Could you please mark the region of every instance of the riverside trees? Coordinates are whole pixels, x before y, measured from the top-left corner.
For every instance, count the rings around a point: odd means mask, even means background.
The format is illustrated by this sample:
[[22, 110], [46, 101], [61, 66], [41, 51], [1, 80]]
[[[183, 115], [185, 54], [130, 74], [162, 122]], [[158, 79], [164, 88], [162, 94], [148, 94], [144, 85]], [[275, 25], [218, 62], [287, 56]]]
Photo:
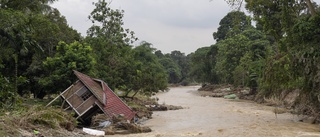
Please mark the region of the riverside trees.
[[31, 4], [23, 4], [25, 1], [10, 0], [10, 1], [0, 1], [0, 44], [2, 49], [0, 51], [0, 79], [1, 83], [0, 90], [0, 107], [11, 107], [18, 98], [17, 94], [22, 96], [32, 94], [37, 98], [42, 98], [46, 95], [59, 93], [74, 81], [72, 73], [72, 68], [92, 76], [100, 78], [107, 82], [110, 87], [114, 89], [120, 89], [129, 93], [129, 91], [140, 92], [147, 95], [167, 88], [167, 76], [163, 67], [156, 56], [153, 49], [146, 42], [134, 48], [130, 45], [138, 39], [134, 36], [134, 32], [123, 28], [123, 11], [111, 9], [105, 0], [100, 0], [95, 3], [96, 8], [92, 12], [88, 18], [94, 23], [89, 29], [86, 37], [81, 37], [79, 33], [68, 25], [66, 19], [61, 15], [57, 9], [52, 8], [49, 4], [55, 0], [45, 1], [35, 1]]
[[[210, 59], [208, 55], [210, 50], [198, 49], [205, 53], [197, 52], [191, 58], [200, 58], [197, 56], [202, 56], [203, 60], [210, 60], [216, 62], [211, 67], [210, 71], [206, 70], [208, 67], [201, 68], [208, 74], [216, 73], [219, 81], [215, 82], [209, 79], [205, 79], [205, 74], [203, 77], [205, 83], [219, 83], [230, 84], [254, 87], [258, 87], [258, 93], [263, 96], [279, 96], [283, 90], [289, 91], [293, 89], [298, 89], [302, 90], [299, 101], [311, 106], [313, 112], [319, 112], [320, 96], [320, 86], [319, 48], [315, 45], [319, 45], [319, 28], [320, 18], [319, 9], [317, 5], [309, 0], [304, 1], [296, 0], [273, 0], [269, 1], [261, 0], [226, 0], [230, 5], [234, 6], [245, 5], [245, 7], [253, 16], [256, 26], [254, 27], [250, 25], [251, 23], [243, 29], [234, 33], [233, 30], [238, 30], [243, 23], [232, 21], [236, 26], [229, 28], [224, 26], [231, 26], [222, 23], [227, 23], [228, 17], [237, 18], [232, 20], [245, 19], [241, 16], [235, 17], [230, 15], [234, 12], [229, 13], [225, 18], [221, 20], [218, 32], [214, 32], [214, 37], [218, 42], [210, 47], [213, 49], [218, 49], [214, 55], [217, 59]], [[192, 68], [195, 70], [202, 66], [202, 62], [192, 61]], [[306, 112], [311, 110], [302, 110]]]
[[54, 1], [44, 1], [36, 0], [30, 4], [29, 1], [23, 1], [11, 0], [9, 1], [1, 1], [0, 16], [1, 23], [0, 24], [0, 44], [2, 48], [0, 58], [0, 66], [1, 78], [4, 84], [1, 89], [1, 106], [5, 106], [9, 100], [10, 105], [14, 104], [17, 94], [23, 95], [29, 93], [36, 93], [35, 90], [40, 90], [38, 82], [39, 79], [43, 73], [37, 73], [43, 71], [42, 62], [46, 57], [54, 55], [54, 51], [52, 50], [57, 44], [57, 42], [62, 40], [67, 41], [72, 41], [80, 38], [80, 35], [74, 30], [67, 25], [65, 19], [60, 15], [58, 11], [50, 7], [48, 4]]
[[132, 48], [131, 44], [138, 39], [134, 36], [134, 32], [123, 28], [123, 11], [119, 10], [114, 10], [110, 8], [105, 0], [100, 0], [95, 4], [96, 8], [91, 13], [89, 17], [93, 23], [97, 23], [101, 25], [94, 24], [88, 31], [88, 35], [85, 39], [92, 47], [95, 54], [94, 57], [96, 59], [97, 63], [94, 68], [96, 77], [98, 77], [105, 81], [107, 81], [109, 86], [114, 89], [124, 90], [127, 94], [132, 91], [136, 93], [140, 92], [144, 94], [151, 95], [151, 93], [166, 89], [167, 78], [164, 74], [164, 69], [158, 61], [154, 53], [154, 49], [150, 47], [151, 43], [143, 42], [136, 48]]
[[236, 86], [250, 86], [252, 82], [257, 82], [257, 79], [253, 79], [253, 76], [257, 76], [262, 75], [263, 66], [266, 59], [269, 53], [270, 45], [270, 41], [268, 40], [266, 35], [252, 26], [251, 27], [251, 22], [250, 17], [246, 16], [243, 12], [237, 11], [232, 11], [225, 16], [221, 21], [217, 32], [214, 33], [214, 38], [219, 42], [209, 47], [199, 48], [195, 53], [191, 55], [191, 59], [192, 63], [191, 68], [191, 76], [198, 81], [203, 83], [220, 84], [232, 84]]

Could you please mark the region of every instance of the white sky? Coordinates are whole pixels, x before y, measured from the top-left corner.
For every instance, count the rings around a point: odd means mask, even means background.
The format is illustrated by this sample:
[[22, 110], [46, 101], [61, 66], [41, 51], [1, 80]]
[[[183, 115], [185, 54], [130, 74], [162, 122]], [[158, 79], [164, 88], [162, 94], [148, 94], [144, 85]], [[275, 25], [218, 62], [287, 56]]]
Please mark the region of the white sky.
[[[113, 0], [110, 6], [114, 9], [121, 9], [125, 11], [124, 16], [124, 29], [129, 28], [130, 30], [135, 32], [135, 36], [141, 41], [143, 40], [153, 44], [154, 48], [160, 50], [164, 53], [169, 53], [172, 51], [177, 50], [186, 54], [186, 55], [197, 50], [198, 48], [213, 45], [215, 42], [211, 34], [216, 31], [219, 26], [220, 21], [231, 9], [224, 0], [198, 0]], [[77, 30], [84, 36], [86, 36], [86, 31], [92, 24], [88, 17], [94, 7], [91, 2], [96, 2], [99, 0], [60, 0], [51, 5], [57, 8], [66, 18], [70, 26]], [[317, 4], [320, 0], [316, 0]]]

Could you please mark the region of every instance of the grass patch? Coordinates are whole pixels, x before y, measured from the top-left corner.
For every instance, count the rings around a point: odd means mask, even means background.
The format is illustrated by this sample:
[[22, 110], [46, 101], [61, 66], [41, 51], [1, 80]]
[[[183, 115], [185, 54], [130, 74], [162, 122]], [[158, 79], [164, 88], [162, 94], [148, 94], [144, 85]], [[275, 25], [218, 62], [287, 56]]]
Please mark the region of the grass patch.
[[269, 106], [284, 106], [284, 101], [279, 98], [280, 97], [273, 96], [269, 98], [264, 97], [265, 104]]
[[20, 136], [20, 134], [17, 128], [16, 127], [15, 122], [13, 121], [11, 121], [11, 119], [1, 117], [0, 128], [0, 135], [3, 136]]
[[7, 136], [23, 136], [22, 129], [25, 131], [31, 132], [28, 134], [32, 134], [34, 129], [35, 130], [41, 131], [41, 133], [45, 133], [49, 131], [48, 130], [52, 129], [57, 130], [66, 130], [64, 129], [71, 131], [76, 127], [77, 123], [75, 118], [69, 113], [68, 113], [61, 109], [52, 107], [45, 107], [41, 105], [35, 105], [35, 106], [28, 108], [23, 109], [23, 108], [10, 112], [5, 112], [4, 115], [0, 116], [0, 135]]
[[40, 105], [44, 106], [48, 104], [51, 100], [47, 99], [38, 99], [32, 98], [34, 99], [29, 98], [31, 99], [24, 98], [22, 104], [27, 104], [32, 106], [36, 105]]
[[71, 131], [72, 130], [74, 129], [76, 125], [76, 121], [74, 117], [68, 113], [62, 110], [57, 108], [49, 107], [46, 108], [42, 106], [35, 106], [30, 109], [25, 113], [20, 116], [22, 117], [19, 122], [20, 124], [20, 126], [31, 126], [35, 125], [36, 126], [38, 125], [43, 126], [54, 129], [63, 128]]

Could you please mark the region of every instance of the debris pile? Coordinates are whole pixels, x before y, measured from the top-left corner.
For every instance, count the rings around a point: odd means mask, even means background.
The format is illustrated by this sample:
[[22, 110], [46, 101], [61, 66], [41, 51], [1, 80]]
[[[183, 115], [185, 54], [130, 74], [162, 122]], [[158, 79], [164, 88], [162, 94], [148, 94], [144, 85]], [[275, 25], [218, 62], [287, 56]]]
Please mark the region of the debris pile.
[[[89, 127], [91, 128], [98, 131], [104, 131], [105, 133], [105, 135], [124, 134], [139, 133], [151, 132], [151, 129], [148, 127], [142, 127], [138, 124], [135, 122], [138, 122], [138, 119], [134, 119], [136, 120], [132, 123], [131, 122], [126, 120], [123, 115], [115, 115], [111, 118], [103, 114], [98, 114], [92, 118], [92, 125]], [[86, 130], [88, 129], [86, 128], [85, 128]]]
[[176, 110], [183, 109], [183, 107], [181, 106], [167, 105], [163, 104], [165, 105], [161, 105], [159, 104], [157, 105], [144, 105], [151, 111], [163, 111], [172, 110]]
[[125, 98], [125, 100], [132, 109], [136, 112], [136, 116], [140, 119], [144, 119], [145, 118], [149, 119], [152, 118], [152, 111], [161, 111], [174, 110], [183, 109], [183, 107], [179, 106], [169, 105], [163, 104], [159, 104], [157, 101], [159, 100], [156, 98], [146, 98], [142, 99], [138, 98]]
[[27, 109], [23, 109], [19, 111], [8, 112], [4, 115], [0, 116], [0, 136], [14, 136], [35, 137], [39, 137], [44, 136], [48, 137], [59, 136], [75, 136], [79, 137], [83, 136], [77, 132], [75, 127], [77, 126], [76, 120], [73, 116], [66, 112], [61, 109], [56, 108], [52, 107], [45, 108], [42, 106], [34, 106]]
[[200, 95], [204, 97], [222, 97], [226, 99], [253, 99], [254, 96], [252, 95], [251, 97], [250, 93], [250, 89], [246, 88], [235, 88], [231, 85], [203, 85], [202, 87], [198, 89]]
[[220, 86], [222, 85], [203, 85], [202, 87], [197, 90], [200, 91], [204, 91], [201, 94], [201, 96], [218, 97], [223, 97], [227, 95], [233, 94], [232, 86], [230, 85]]
[[74, 117], [60, 109], [52, 108], [44, 108], [40, 106], [36, 106], [31, 108], [26, 113], [22, 115], [19, 121], [20, 126], [25, 127], [29, 127], [36, 128], [36, 126], [41, 125], [42, 125], [55, 129], [63, 128], [69, 131], [73, 131], [76, 125], [76, 121]]

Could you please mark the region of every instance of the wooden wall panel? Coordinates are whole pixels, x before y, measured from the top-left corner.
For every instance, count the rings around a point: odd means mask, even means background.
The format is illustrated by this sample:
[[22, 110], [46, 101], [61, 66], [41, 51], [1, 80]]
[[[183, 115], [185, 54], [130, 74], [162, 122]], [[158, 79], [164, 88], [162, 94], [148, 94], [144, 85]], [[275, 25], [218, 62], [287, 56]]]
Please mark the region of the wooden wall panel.
[[85, 111], [97, 101], [98, 101], [97, 98], [96, 99], [93, 95], [89, 98], [82, 104], [77, 108], [77, 111], [81, 114]]
[[81, 103], [82, 105], [83, 100], [82, 102], [82, 99], [75, 94], [72, 95], [74, 96], [69, 97], [69, 98], [68, 100], [70, 104], [72, 104], [72, 107], [77, 108]]
[[65, 98], [69, 98], [71, 96], [81, 88], [84, 86], [82, 82], [80, 81], [76, 81], [78, 82], [74, 83], [74, 86], [68, 91], [63, 94], [64, 99]]

